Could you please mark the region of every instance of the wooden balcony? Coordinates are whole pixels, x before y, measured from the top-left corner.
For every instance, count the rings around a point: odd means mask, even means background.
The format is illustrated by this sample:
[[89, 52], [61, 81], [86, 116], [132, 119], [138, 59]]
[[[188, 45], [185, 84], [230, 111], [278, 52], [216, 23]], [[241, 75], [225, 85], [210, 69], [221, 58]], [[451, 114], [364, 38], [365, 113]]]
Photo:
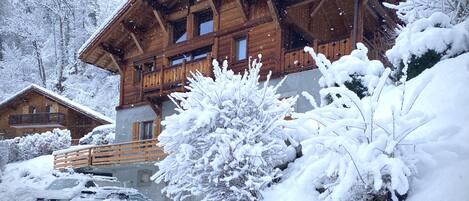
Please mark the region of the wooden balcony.
[[212, 72], [211, 57], [206, 58], [192, 61], [188, 62], [184, 62], [179, 65], [172, 66], [144, 74], [143, 79], [143, 92], [156, 92], [162, 95], [169, 93], [176, 90], [184, 90], [184, 87], [187, 83], [187, 77], [191, 77], [191, 72], [194, 73], [198, 71], [206, 76], [211, 76]]
[[9, 125], [12, 127], [18, 128], [37, 127], [54, 127], [52, 126], [62, 127], [65, 123], [65, 115], [62, 113], [36, 113], [32, 114], [26, 114], [10, 115], [9, 118]]
[[108, 145], [89, 147], [58, 154], [54, 154], [54, 169], [76, 168], [93, 167], [126, 164], [131, 163], [152, 162], [160, 160], [166, 156], [161, 147], [157, 146], [157, 142], [156, 138], [151, 140], [146, 140], [124, 143]]
[[[286, 73], [297, 72], [299, 71], [312, 69], [316, 67], [314, 61], [311, 56], [307, 53], [303, 51], [303, 48], [296, 48], [298, 49], [289, 50], [284, 52], [284, 57], [281, 63], [283, 68]], [[351, 53], [352, 49], [352, 44], [350, 39], [346, 37], [346, 39], [319, 44], [317, 44], [313, 47], [315, 51], [324, 54], [329, 60], [333, 61], [338, 60], [341, 56], [346, 55]]]
[[[207, 77], [212, 75], [211, 57], [206, 58], [182, 63], [183, 64], [168, 67], [144, 74], [143, 77], [143, 84], [142, 88], [144, 94], [148, 94], [160, 96], [164, 96], [175, 91], [184, 91], [184, 87], [187, 83], [187, 77], [191, 76], [190, 72], [194, 72], [198, 71]], [[303, 51], [303, 48], [299, 48], [283, 52], [283, 58], [280, 59], [280, 64], [281, 74], [303, 71], [316, 68], [315, 63], [311, 56], [307, 53]], [[347, 38], [342, 40], [329, 42], [315, 45], [314, 49], [319, 52], [322, 53], [331, 60], [336, 60], [342, 56], [350, 53], [352, 49], [351, 39]]]

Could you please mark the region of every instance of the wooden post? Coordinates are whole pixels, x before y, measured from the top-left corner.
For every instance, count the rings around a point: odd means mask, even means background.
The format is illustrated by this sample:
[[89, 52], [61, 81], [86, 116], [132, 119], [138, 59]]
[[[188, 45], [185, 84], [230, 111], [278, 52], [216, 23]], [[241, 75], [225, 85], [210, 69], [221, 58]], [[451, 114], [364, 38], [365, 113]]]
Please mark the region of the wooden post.
[[357, 41], [358, 42], [362, 42], [363, 38], [363, 1], [361, 0], [354, 0], [354, 10], [353, 23], [352, 38], [352, 46], [355, 50], [356, 46]]
[[89, 148], [88, 151], [88, 165], [91, 166], [92, 166], [92, 148]]

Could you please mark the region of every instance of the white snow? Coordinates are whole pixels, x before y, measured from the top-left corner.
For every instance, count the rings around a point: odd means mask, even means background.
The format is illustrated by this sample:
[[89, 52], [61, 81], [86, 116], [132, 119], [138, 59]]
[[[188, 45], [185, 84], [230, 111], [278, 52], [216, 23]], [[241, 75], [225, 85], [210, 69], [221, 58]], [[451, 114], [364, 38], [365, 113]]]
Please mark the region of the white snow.
[[254, 60], [244, 74], [236, 74], [228, 68], [228, 62], [224, 60], [222, 68], [215, 59], [213, 62], [214, 78], [206, 77], [199, 73], [194, 74], [193, 78], [189, 78], [188, 92], [169, 95], [177, 105], [177, 114], [167, 117], [162, 123], [165, 128], [158, 138], [168, 156], [156, 164], [159, 170], [153, 177], [157, 183], [167, 181], [168, 185], [163, 190], [168, 197], [178, 200], [193, 196], [201, 196], [203, 200], [256, 200], [260, 194], [260, 190], [265, 188], [277, 178], [280, 171], [277, 167], [286, 163], [295, 156], [295, 149], [284, 141], [290, 138], [282, 128], [281, 123], [286, 115], [290, 113], [297, 97], [281, 99], [277, 91], [282, 82], [275, 86], [268, 86], [268, 80], [264, 84], [259, 84], [259, 75], [261, 64]]
[[115, 137], [115, 124], [108, 124], [106, 125], [102, 125], [95, 128], [90, 132], [84, 136], [79, 140], [79, 144], [83, 145], [86, 144], [101, 145], [114, 143]]
[[433, 50], [441, 54], [445, 57], [452, 57], [463, 52], [469, 51], [469, 20], [467, 20], [455, 25], [451, 25], [449, 17], [442, 13], [437, 13], [432, 14], [429, 18], [423, 18], [418, 20], [413, 23], [408, 25], [401, 30], [392, 49], [388, 50], [386, 55], [394, 66], [399, 66], [401, 61], [407, 63], [412, 56], [414, 55], [418, 57], [425, 53], [429, 50]]
[[[466, 200], [469, 195], [469, 175], [468, 171], [469, 167], [469, 129], [467, 125], [469, 118], [469, 94], [464, 92], [469, 84], [469, 52], [451, 59], [443, 60], [430, 69], [425, 70], [422, 74], [406, 83], [406, 93], [405, 104], [411, 104], [414, 98], [407, 93], [422, 90], [420, 96], [416, 99], [410, 112], [422, 111], [435, 118], [416, 130], [406, 138], [411, 153], [415, 150], [413, 155], [402, 155], [408, 159], [404, 159], [416, 162], [414, 167], [409, 166], [416, 171], [411, 174], [406, 173], [407, 176], [412, 175], [409, 185], [410, 190], [408, 200], [413, 201], [439, 201], [443, 200], [450, 201]], [[334, 167], [342, 164], [333, 164], [337, 159], [328, 155], [323, 155], [317, 159], [314, 155], [308, 155], [308, 152], [320, 150], [318, 146], [311, 146], [311, 140], [321, 140], [313, 138], [302, 141], [304, 156], [296, 160], [287, 170], [281, 183], [264, 192], [265, 200], [302, 201], [320, 200], [325, 199], [313, 188], [323, 181], [313, 180], [326, 166]], [[392, 109], [396, 103], [400, 103], [403, 86], [396, 87], [386, 86], [382, 93], [379, 105], [376, 112], [376, 119], [391, 115]], [[353, 155], [356, 161], [365, 156], [363, 151], [361, 155]], [[403, 121], [398, 123], [412, 125], [412, 121]], [[366, 98], [361, 101], [366, 105], [370, 100]], [[333, 148], [325, 146], [326, 150]], [[358, 164], [359, 168], [364, 164]], [[425, 88], [421, 86], [427, 84]], [[339, 191], [344, 189], [338, 188]]]
[[98, 36], [110, 25], [125, 9], [126, 7], [130, 6], [132, 1], [130, 0], [123, 0], [119, 6], [107, 17], [95, 31], [83, 44], [78, 50], [78, 54], [81, 55], [86, 48], [93, 42], [96, 40], [97, 40]]
[[22, 94], [27, 91], [32, 89], [40, 92], [50, 97], [51, 98], [56, 100], [63, 104], [72, 108], [78, 111], [94, 118], [97, 119], [111, 123], [115, 123], [114, 120], [85, 106], [75, 102], [67, 98], [52, 91], [42, 87], [35, 84], [32, 84], [27, 87], [19, 91], [13, 95], [9, 98], [7, 98], [1, 102], [0, 103], [0, 107], [13, 99], [17, 96]]
[[56, 178], [53, 174], [53, 155], [45, 155], [30, 160], [8, 164], [6, 165], [4, 171], [2, 176], [1, 174], [0, 193], [0, 200], [23, 201], [35, 201], [34, 196], [35, 190], [43, 189], [46, 187]]
[[58, 150], [53, 152], [52, 155], [57, 155], [66, 153], [70, 152], [79, 151], [79, 150], [91, 148], [97, 146], [95, 145], [78, 145], [74, 146], [70, 146], [69, 148]]
[[345, 55], [338, 60], [331, 63], [322, 53], [316, 54], [312, 48], [308, 47], [304, 48], [305, 52], [310, 53], [316, 61], [321, 61], [316, 63], [322, 74], [321, 78], [319, 79], [319, 83], [322, 88], [341, 86], [348, 82], [352, 82], [353, 76], [361, 82], [363, 86], [368, 88], [370, 90], [374, 88], [384, 70], [383, 64], [377, 60], [369, 60], [367, 55], [368, 49], [362, 43], [357, 43], [357, 49], [353, 50], [350, 55]]

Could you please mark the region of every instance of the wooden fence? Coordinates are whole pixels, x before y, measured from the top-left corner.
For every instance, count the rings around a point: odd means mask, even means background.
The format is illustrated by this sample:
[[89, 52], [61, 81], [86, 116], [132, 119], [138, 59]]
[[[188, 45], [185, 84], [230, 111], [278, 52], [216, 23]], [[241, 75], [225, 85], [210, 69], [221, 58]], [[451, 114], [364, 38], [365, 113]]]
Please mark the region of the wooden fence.
[[149, 140], [136, 141], [132, 142], [91, 147], [53, 155], [54, 156], [54, 169], [74, 168], [78, 168], [96, 166], [114, 165], [119, 164], [134, 163], [156, 161], [163, 159], [166, 156], [161, 147], [156, 146], [156, 139]]

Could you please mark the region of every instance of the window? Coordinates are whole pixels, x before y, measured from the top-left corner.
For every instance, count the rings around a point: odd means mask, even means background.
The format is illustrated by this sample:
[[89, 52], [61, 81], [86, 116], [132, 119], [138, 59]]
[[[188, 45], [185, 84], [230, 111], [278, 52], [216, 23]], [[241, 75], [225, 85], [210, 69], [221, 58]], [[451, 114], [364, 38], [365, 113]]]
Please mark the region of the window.
[[34, 106], [29, 106], [29, 113], [31, 114], [33, 114], [37, 113], [37, 108]]
[[176, 22], [174, 22], [172, 24], [173, 30], [172, 39], [173, 43], [179, 43], [187, 40], [187, 36], [186, 21], [188, 20], [184, 19]]
[[154, 62], [147, 62], [145, 63], [144, 64], [144, 70], [147, 72], [153, 72], [155, 69]]
[[189, 54], [184, 54], [179, 56], [173, 57], [170, 59], [170, 64], [171, 66], [176, 65], [182, 64], [184, 60], [189, 61], [191, 60], [191, 58]]
[[196, 35], [200, 35], [199, 36], [209, 33], [213, 32], [213, 16], [211, 11], [210, 10], [208, 11], [201, 12], [196, 14], [196, 20], [197, 26], [196, 24], [197, 30]]
[[140, 65], [136, 65], [135, 67], [134, 65], [133, 79], [133, 83], [134, 85], [140, 83], [141, 77], [141, 67]]
[[140, 132], [139, 136], [140, 140], [145, 140], [154, 138], [153, 137], [153, 121], [149, 121], [145, 122], [142, 122], [140, 125]]
[[46, 112], [49, 113], [54, 113], [55, 112], [53, 106], [51, 105], [47, 105], [46, 108]]
[[247, 59], [247, 41], [246, 37], [242, 37], [235, 40], [235, 60], [238, 61], [242, 60]]
[[187, 62], [189, 61], [206, 58], [210, 53], [211, 51], [211, 46], [205, 46], [207, 47], [200, 48], [190, 52], [185, 53], [181, 55], [170, 58], [170, 66], [182, 64], [184, 60]]

